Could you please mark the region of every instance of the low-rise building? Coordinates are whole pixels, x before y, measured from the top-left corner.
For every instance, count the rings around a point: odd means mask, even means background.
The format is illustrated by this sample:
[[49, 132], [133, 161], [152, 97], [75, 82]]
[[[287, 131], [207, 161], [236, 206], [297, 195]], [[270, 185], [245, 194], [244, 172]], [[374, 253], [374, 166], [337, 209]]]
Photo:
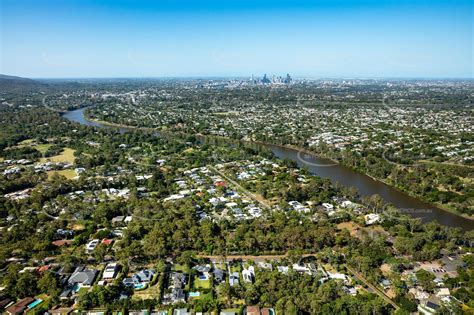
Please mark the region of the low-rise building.
[[242, 273], [243, 280], [246, 282], [251, 283], [255, 280], [255, 270], [253, 266], [249, 266], [248, 268], [243, 270]]
[[380, 215], [375, 213], [371, 213], [364, 216], [366, 225], [371, 225], [376, 223], [380, 221], [381, 219]]
[[92, 240], [86, 244], [86, 253], [90, 253], [96, 248], [99, 243], [99, 240], [98, 239], [94, 239]]
[[68, 282], [71, 286], [86, 287], [91, 287], [93, 284], [96, 277], [98, 273], [98, 271], [93, 269], [88, 269], [84, 267], [77, 267], [76, 269], [70, 277], [68, 281]]
[[6, 313], [10, 315], [16, 315], [23, 314], [23, 312], [28, 308], [28, 304], [29, 305], [35, 301], [35, 299], [31, 297], [27, 297], [25, 298], [24, 298], [15, 303], [6, 309]]
[[105, 268], [102, 277], [103, 280], [110, 280], [115, 279], [116, 276], [118, 272], [118, 264], [114, 262], [115, 263], [109, 263]]

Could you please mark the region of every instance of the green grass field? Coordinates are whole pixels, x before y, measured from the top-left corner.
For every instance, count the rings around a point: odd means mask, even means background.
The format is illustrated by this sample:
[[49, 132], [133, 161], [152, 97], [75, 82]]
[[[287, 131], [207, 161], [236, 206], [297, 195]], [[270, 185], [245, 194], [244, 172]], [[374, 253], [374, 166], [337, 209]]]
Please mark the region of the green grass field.
[[45, 154], [48, 149], [53, 145], [49, 144], [40, 144], [36, 146], [33, 146], [34, 149], [38, 150], [38, 151], [42, 153], [40, 154]]
[[195, 288], [200, 289], [198, 288], [209, 289], [211, 287], [211, 283], [209, 279], [207, 280], [200, 280], [200, 279], [196, 277], [194, 281], [194, 284]]
[[187, 266], [179, 264], [174, 264], [173, 266], [173, 270], [178, 272], [181, 271], [179, 272], [189, 273], [189, 268]]
[[65, 148], [61, 154], [54, 156], [46, 158], [41, 158], [40, 161], [42, 163], [49, 162], [47, 161], [58, 163], [74, 163], [75, 159], [75, 158], [74, 154], [75, 150], [69, 148]]

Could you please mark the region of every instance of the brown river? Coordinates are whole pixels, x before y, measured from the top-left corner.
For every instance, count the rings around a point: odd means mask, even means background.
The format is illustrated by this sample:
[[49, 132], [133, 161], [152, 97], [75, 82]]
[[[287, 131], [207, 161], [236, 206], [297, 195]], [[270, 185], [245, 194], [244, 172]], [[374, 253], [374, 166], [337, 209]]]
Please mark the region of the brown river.
[[[435, 220], [441, 224], [452, 227], [459, 227], [464, 230], [470, 230], [474, 229], [474, 221], [468, 219], [443, 210], [429, 203], [422, 201], [372, 178], [366, 175], [357, 172], [340, 164], [336, 164], [329, 160], [317, 157], [317, 156], [304, 153], [296, 149], [267, 144], [259, 144], [268, 148], [273, 152], [275, 156], [281, 159], [287, 159], [295, 161], [299, 167], [304, 167], [308, 169], [310, 173], [323, 178], [327, 178], [333, 183], [338, 182], [344, 186], [357, 188], [360, 196], [369, 196], [375, 194], [380, 195], [385, 201], [390, 203], [397, 207], [402, 212], [414, 217], [419, 218], [424, 222], [429, 222]], [[118, 128], [121, 132], [125, 132], [129, 129], [104, 125], [97, 122], [87, 120], [84, 115], [85, 108], [82, 108], [64, 113], [63, 117], [71, 121], [77, 122], [84, 125], [93, 126], [101, 128]]]

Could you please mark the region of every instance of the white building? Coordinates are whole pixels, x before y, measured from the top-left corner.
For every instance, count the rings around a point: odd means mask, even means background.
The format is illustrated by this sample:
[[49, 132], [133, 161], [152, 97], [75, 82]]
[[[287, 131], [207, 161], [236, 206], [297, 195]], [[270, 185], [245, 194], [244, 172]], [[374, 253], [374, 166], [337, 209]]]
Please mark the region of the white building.
[[277, 266], [277, 268], [278, 272], [286, 274], [289, 272], [289, 267], [287, 266]]
[[98, 239], [94, 239], [92, 240], [86, 244], [86, 253], [91, 253], [96, 247], [99, 243], [99, 240]]
[[366, 225], [371, 225], [380, 221], [381, 219], [380, 215], [379, 214], [371, 213], [364, 216]]
[[109, 263], [105, 268], [103, 274], [102, 279], [106, 280], [110, 280], [115, 278], [117, 274], [118, 270], [118, 267], [117, 263], [113, 262], [115, 263]]
[[251, 283], [254, 281], [255, 277], [255, 271], [253, 266], [249, 266], [248, 269], [244, 269], [242, 272], [242, 276], [244, 281], [250, 283]]
[[334, 205], [327, 203], [323, 203], [322, 206], [325, 210], [329, 212], [334, 210]]

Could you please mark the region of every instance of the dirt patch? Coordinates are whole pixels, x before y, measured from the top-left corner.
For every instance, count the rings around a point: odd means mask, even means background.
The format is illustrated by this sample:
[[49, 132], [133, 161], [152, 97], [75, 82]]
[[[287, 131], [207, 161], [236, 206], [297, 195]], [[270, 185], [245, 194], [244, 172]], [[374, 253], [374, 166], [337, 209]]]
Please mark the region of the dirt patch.
[[392, 266], [386, 263], [385, 263], [380, 266], [380, 269], [383, 275], [386, 276], [392, 273], [391, 267]]
[[66, 177], [68, 179], [72, 179], [76, 177], [77, 175], [75, 171], [73, 170], [55, 170], [51, 171], [48, 171], [47, 174], [48, 175], [48, 179], [50, 179], [56, 174]]
[[337, 227], [340, 230], [347, 229], [350, 233], [351, 236], [356, 237], [358, 236], [358, 231], [360, 231], [361, 227], [357, 224], [353, 222], [344, 222], [338, 224]]

